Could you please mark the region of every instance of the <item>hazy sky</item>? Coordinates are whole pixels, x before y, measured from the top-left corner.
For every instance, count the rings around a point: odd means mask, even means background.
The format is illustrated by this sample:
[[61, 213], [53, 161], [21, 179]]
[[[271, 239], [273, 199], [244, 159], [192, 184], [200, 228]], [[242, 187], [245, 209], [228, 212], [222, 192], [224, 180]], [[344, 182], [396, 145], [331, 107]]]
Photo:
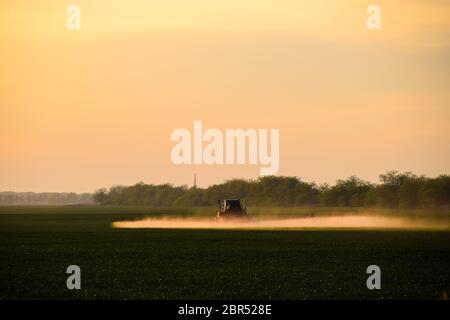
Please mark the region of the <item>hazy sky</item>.
[[[375, 181], [380, 173], [395, 169], [433, 176], [450, 172], [450, 1], [398, 0], [394, 1], [328, 0], [153, 0], [102, 1], [96, 0], [2, 0], [0, 4], [0, 190], [31, 191], [92, 191], [97, 188], [116, 184], [157, 183], [191, 184], [196, 171], [198, 183], [204, 186], [231, 178], [258, 178], [259, 166], [174, 166], [170, 159], [171, 148], [170, 133], [177, 128], [192, 128], [194, 120], [202, 120], [205, 128], [280, 128], [280, 175], [296, 175], [307, 181], [330, 182], [355, 174], [364, 179]], [[382, 10], [382, 30], [370, 32], [366, 27], [366, 9], [369, 4], [378, 4]], [[72, 3], [81, 7], [81, 31], [70, 31], [66, 28], [67, 6]]]

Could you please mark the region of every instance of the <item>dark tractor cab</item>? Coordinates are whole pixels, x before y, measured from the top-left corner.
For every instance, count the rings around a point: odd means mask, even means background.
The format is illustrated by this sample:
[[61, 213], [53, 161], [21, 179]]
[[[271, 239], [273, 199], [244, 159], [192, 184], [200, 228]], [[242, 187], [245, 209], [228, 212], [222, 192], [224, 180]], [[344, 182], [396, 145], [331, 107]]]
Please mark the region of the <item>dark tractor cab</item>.
[[219, 208], [217, 212], [217, 218], [225, 218], [229, 217], [236, 218], [246, 217], [247, 216], [246, 207], [242, 205], [240, 199], [226, 199], [224, 200], [218, 200]]

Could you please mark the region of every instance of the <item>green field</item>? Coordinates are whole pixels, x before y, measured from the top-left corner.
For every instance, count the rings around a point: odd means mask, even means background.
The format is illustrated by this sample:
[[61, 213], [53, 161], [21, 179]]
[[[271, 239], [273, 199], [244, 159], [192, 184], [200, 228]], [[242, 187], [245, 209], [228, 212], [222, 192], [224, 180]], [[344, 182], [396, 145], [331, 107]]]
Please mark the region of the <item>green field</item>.
[[[436, 299], [443, 291], [450, 292], [450, 232], [426, 231], [403, 231], [325, 230], [317, 231], [249, 230], [111, 229], [111, 221], [134, 219], [155, 215], [209, 215], [209, 209], [198, 210], [154, 209], [134, 207], [72, 207], [0, 207], [0, 299], [7, 299], [81, 299], [297, 299], [403, 299], [407, 298]], [[382, 272], [382, 289], [370, 291], [366, 287], [366, 267], [372, 264], [380, 265]], [[66, 267], [72, 264], [79, 265], [82, 271], [82, 290], [68, 290], [66, 286]], [[310, 214], [310, 209], [286, 210], [281, 213], [288, 215]], [[315, 209], [314, 214], [327, 214], [327, 209]], [[276, 209], [266, 210], [273, 213]]]

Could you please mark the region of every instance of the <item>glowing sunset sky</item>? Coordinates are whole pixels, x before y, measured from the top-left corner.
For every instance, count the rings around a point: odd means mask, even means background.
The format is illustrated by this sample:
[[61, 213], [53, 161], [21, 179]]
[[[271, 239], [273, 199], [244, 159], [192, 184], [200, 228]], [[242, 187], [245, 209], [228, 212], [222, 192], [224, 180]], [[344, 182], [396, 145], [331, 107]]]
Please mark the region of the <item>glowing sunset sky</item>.
[[[193, 173], [197, 171], [198, 183], [204, 186], [231, 178], [257, 178], [260, 166], [174, 166], [170, 160], [170, 133], [177, 128], [192, 128], [194, 120], [202, 120], [205, 128], [280, 128], [280, 175], [296, 175], [307, 181], [330, 182], [355, 174], [364, 179], [375, 181], [380, 173], [395, 169], [430, 175], [450, 173], [450, 2], [442, 0], [429, 1], [409, 0], [384, 1], [302, 0], [130, 0], [124, 1], [72, 0], [3, 0], [0, 4], [0, 191], [89, 191], [114, 184], [157, 183], [192, 184]], [[366, 7], [375, 3], [382, 8], [382, 30], [370, 32], [366, 27]], [[81, 7], [81, 31], [70, 31], [66, 29], [67, 5], [74, 3]]]

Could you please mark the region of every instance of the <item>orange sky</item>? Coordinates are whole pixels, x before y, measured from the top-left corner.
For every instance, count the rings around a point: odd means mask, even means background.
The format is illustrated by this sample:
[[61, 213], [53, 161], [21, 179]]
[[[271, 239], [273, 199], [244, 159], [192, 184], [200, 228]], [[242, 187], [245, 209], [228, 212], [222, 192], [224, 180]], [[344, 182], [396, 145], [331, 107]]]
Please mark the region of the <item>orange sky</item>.
[[[449, 173], [450, 153], [450, 2], [409, 0], [375, 1], [382, 9], [382, 30], [369, 32], [366, 27], [366, 7], [373, 2], [334, 0], [305, 1], [293, 0], [213, 0], [118, 1], [76, 0], [7, 0], [0, 3], [0, 190], [31, 191], [89, 191], [114, 184], [159, 183], [192, 184], [194, 171], [200, 185], [204, 186], [234, 177], [257, 178], [260, 166], [174, 166], [170, 160], [170, 133], [177, 128], [192, 128], [193, 120], [202, 120], [205, 128], [280, 128], [280, 175], [296, 175], [307, 181], [330, 182], [355, 174], [364, 179], [376, 180], [379, 173], [394, 169], [430, 175]], [[81, 7], [81, 31], [66, 30], [66, 6], [73, 3]]]

